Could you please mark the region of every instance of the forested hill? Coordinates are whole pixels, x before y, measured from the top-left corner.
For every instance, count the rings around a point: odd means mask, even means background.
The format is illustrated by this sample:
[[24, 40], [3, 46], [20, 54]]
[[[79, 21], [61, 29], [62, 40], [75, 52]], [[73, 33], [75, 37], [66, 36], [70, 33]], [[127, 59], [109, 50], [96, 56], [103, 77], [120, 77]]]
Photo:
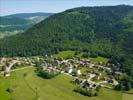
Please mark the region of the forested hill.
[[1, 16], [0, 19], [0, 39], [5, 37], [13, 35], [19, 33], [21, 33], [30, 28], [34, 25], [40, 22], [50, 16], [54, 14], [52, 13], [17, 13], [19, 14], [14, 14], [6, 16]]
[[113, 57], [122, 62], [126, 65], [126, 62], [130, 62], [130, 66], [133, 66], [133, 60], [132, 62], [133, 54], [133, 6], [120, 5], [118, 6], [114, 6], [92, 7], [82, 7], [68, 10], [64, 12], [57, 14], [53, 15], [45, 20], [36, 25], [24, 33], [9, 37], [4, 39], [0, 41], [0, 55], [2, 56], [6, 55], [11, 56], [23, 56], [42, 55], [55, 53], [62, 50], [83, 50], [95, 55], [100, 55], [109, 57]]

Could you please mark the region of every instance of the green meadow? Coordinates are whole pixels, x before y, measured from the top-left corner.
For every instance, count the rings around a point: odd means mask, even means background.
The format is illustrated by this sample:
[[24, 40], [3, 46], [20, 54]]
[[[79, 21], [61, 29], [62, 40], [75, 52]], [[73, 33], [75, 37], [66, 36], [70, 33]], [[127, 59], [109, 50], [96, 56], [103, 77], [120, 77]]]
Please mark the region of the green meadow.
[[[85, 53], [84, 52], [80, 52], [76, 55], [75, 55], [76, 51], [64, 51], [60, 52], [58, 54], [54, 54], [53, 57], [60, 57], [64, 58], [75, 57], [76, 56], [77, 57], [83, 57], [81, 56]], [[99, 56], [95, 58], [91, 57], [88, 58], [89, 60], [99, 62], [107, 63], [109, 60], [110, 59], [103, 57]]]
[[108, 58], [97, 56], [99, 57], [93, 58], [89, 58], [89, 60], [96, 61], [97, 62], [101, 62], [106, 63], [110, 60]]
[[60, 57], [64, 58], [73, 57], [75, 53], [75, 51], [64, 51], [60, 52], [58, 54], [54, 54], [53, 57]]
[[[37, 76], [33, 67], [28, 67], [30, 68], [27, 68], [20, 70], [13, 71], [11, 74], [11, 77], [3, 77], [1, 74], [0, 79], [0, 100], [132, 100], [133, 96], [133, 95], [129, 94], [123, 94], [123, 93], [108, 89], [104, 88], [101, 89], [98, 97], [89, 97], [83, 96], [77, 93], [73, 92], [73, 90], [75, 87], [75, 85], [70, 82], [72, 79], [71, 77], [66, 75], [62, 74], [52, 79], [44, 79]], [[13, 91], [9, 93], [9, 92], [5, 91], [10, 87]]]

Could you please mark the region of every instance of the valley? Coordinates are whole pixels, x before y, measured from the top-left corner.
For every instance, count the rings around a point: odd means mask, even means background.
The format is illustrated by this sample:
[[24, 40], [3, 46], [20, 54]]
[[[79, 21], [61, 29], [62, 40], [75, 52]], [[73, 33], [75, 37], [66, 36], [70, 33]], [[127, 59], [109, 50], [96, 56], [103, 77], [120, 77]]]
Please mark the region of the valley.
[[[2, 13], [6, 16], [0, 16], [0, 100], [133, 100], [133, 5], [124, 5], [88, 6], [79, 6], [68, 7], [69, 9], [60, 10], [62, 8], [56, 8], [57, 4], [63, 4], [64, 1], [55, 1], [54, 5], [50, 2], [43, 1], [39, 2], [40, 0], [32, 2], [23, 0], [22, 4], [30, 6], [23, 6], [23, 9], [17, 7], [18, 9], [11, 11], [19, 12], [15, 10], [21, 10], [20, 13], [12, 14], [10, 15]], [[49, 12], [54, 9], [55, 13], [41, 13], [42, 9]], [[19, 1], [11, 1], [6, 0], [11, 3], [21, 2]], [[22, 13], [23, 12], [28, 12], [28, 9], [30, 9], [31, 13]], [[30, 7], [33, 3], [34, 6]], [[50, 7], [51, 5], [56, 7]], [[60, 7], [66, 7], [65, 5]], [[36, 11], [38, 13], [32, 13]], [[40, 3], [45, 2], [46, 4]], [[73, 3], [77, 1], [75, 0]], [[81, 1], [83, 2], [87, 0]], [[36, 3], [37, 6], [34, 5]]]
[[[88, 99], [88, 97], [83, 96], [77, 93], [73, 92], [74, 86], [74, 85], [70, 83], [71, 79], [71, 77], [67, 76], [62, 74], [53, 79], [50, 80], [44, 79], [41, 78], [36, 76], [34, 70], [36, 69], [32, 68], [28, 68], [28, 69], [21, 70], [13, 72], [12, 71], [12, 76], [9, 78], [5, 78], [1, 77], [0, 80], [0, 81], [5, 82], [0, 84], [0, 88], [2, 89], [0, 93], [1, 96], [0, 97], [1, 100], [8, 100], [11, 98], [13, 98], [13, 100], [24, 100], [22, 99], [29, 100], [39, 100], [46, 99], [51, 100], [55, 99], [62, 100], [72, 100], [70, 99], [77, 100], [82, 100], [80, 99], [88, 100]], [[100, 94], [98, 97], [95, 97], [89, 98], [89, 100], [104, 100], [108, 99], [109, 100], [115, 99], [117, 98], [119, 100], [131, 100], [130, 98], [128, 99], [122, 99], [122, 93], [121, 93], [111, 90], [104, 88], [106, 89], [101, 89]], [[4, 90], [10, 86], [14, 88], [14, 92], [10, 94]], [[36, 87], [37, 89], [38, 95], [36, 98], [36, 93], [34, 93], [34, 89], [36, 92]], [[24, 78], [24, 73], [27, 73], [27, 76], [25, 77]], [[32, 88], [32, 89], [30, 88], [31, 86]], [[29, 85], [26, 84], [28, 83]], [[5, 85], [2, 85], [3, 84]], [[131, 96], [132, 98], [132, 95]]]
[[14, 35], [18, 33], [22, 33], [36, 24], [40, 22], [48, 17], [52, 15], [52, 13], [19, 13], [21, 14], [16, 14], [4, 16], [0, 17], [0, 39], [6, 37], [8, 37]]
[[[100, 57], [96, 58], [84, 58], [83, 56], [84, 52], [80, 52], [76, 53], [76, 51], [64, 51], [57, 54], [55, 54], [50, 57], [46, 55], [45, 57], [41, 57], [37, 56], [33, 57], [23, 57], [5, 58], [1, 58], [1, 65], [4, 65], [5, 61], [8, 63], [13, 62], [17, 62], [13, 64], [11, 63], [9, 66], [13, 65], [11, 69], [5, 74], [5, 78], [3, 72], [1, 72], [0, 79], [1, 83], [0, 84], [0, 88], [2, 89], [0, 93], [0, 98], [4, 100], [9, 100], [7, 99], [12, 98], [14, 100], [22, 100], [22, 98], [26, 100], [41, 100], [45, 98], [51, 100], [55, 99], [55, 98], [59, 100], [70, 100], [68, 99], [78, 100], [83, 99], [88, 100], [103, 100], [108, 98], [110, 100], [115, 99], [122, 100], [131, 100], [133, 96], [132, 93], [132, 89], [129, 95], [128, 92], [122, 92], [114, 90], [114, 87], [120, 83], [116, 80], [116, 76], [123, 77], [127, 74], [115, 70], [113, 67], [115, 65], [109, 65], [107, 58]], [[94, 90], [99, 86], [100, 86], [100, 90], [98, 92], [97, 96], [88, 97], [74, 91], [79, 85], [88, 86], [86, 87], [85, 88]], [[54, 77], [49, 78], [47, 79], [43, 77], [38, 76], [37, 71], [37, 70], [41, 70], [49, 72], [47, 73], [51, 73], [56, 72], [60, 72], [60, 74]], [[93, 86], [89, 86], [85, 85], [86, 81], [87, 82]], [[7, 89], [12, 89], [8, 92]], [[94, 83], [96, 87], [92, 87], [94, 86]], [[126, 96], [128, 96], [128, 99], [127, 98]], [[114, 95], [116, 96], [111, 96]]]

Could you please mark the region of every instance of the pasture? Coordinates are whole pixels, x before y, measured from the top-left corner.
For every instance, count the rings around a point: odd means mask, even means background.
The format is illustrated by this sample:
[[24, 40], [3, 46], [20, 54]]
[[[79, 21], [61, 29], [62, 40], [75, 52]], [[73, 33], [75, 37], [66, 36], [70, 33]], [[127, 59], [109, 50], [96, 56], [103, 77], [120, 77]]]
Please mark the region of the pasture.
[[[12, 72], [11, 77], [3, 77], [1, 74], [0, 79], [0, 100], [131, 100], [133, 97], [133, 95], [127, 94], [123, 94], [123, 93], [108, 89], [104, 88], [101, 89], [98, 97], [89, 97], [83, 96], [78, 93], [73, 92], [73, 90], [75, 87], [75, 85], [70, 82], [72, 79], [72, 77], [62, 74], [52, 79], [44, 79], [37, 76], [35, 72], [35, 68], [34, 67], [30, 67], [21, 70], [17, 70]], [[6, 91], [9, 87], [13, 89], [13, 92], [9, 93]]]

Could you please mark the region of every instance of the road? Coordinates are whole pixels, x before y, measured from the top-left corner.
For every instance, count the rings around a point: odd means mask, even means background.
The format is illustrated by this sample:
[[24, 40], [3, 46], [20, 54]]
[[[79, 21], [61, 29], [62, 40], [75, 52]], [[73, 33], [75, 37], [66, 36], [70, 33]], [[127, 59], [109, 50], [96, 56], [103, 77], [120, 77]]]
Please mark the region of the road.
[[[14, 69], [12, 69], [11, 72], [12, 72], [25, 69], [33, 67], [34, 66], [27, 66], [29, 67], [25, 67]], [[4, 71], [1, 71], [0, 74], [3, 74]]]

